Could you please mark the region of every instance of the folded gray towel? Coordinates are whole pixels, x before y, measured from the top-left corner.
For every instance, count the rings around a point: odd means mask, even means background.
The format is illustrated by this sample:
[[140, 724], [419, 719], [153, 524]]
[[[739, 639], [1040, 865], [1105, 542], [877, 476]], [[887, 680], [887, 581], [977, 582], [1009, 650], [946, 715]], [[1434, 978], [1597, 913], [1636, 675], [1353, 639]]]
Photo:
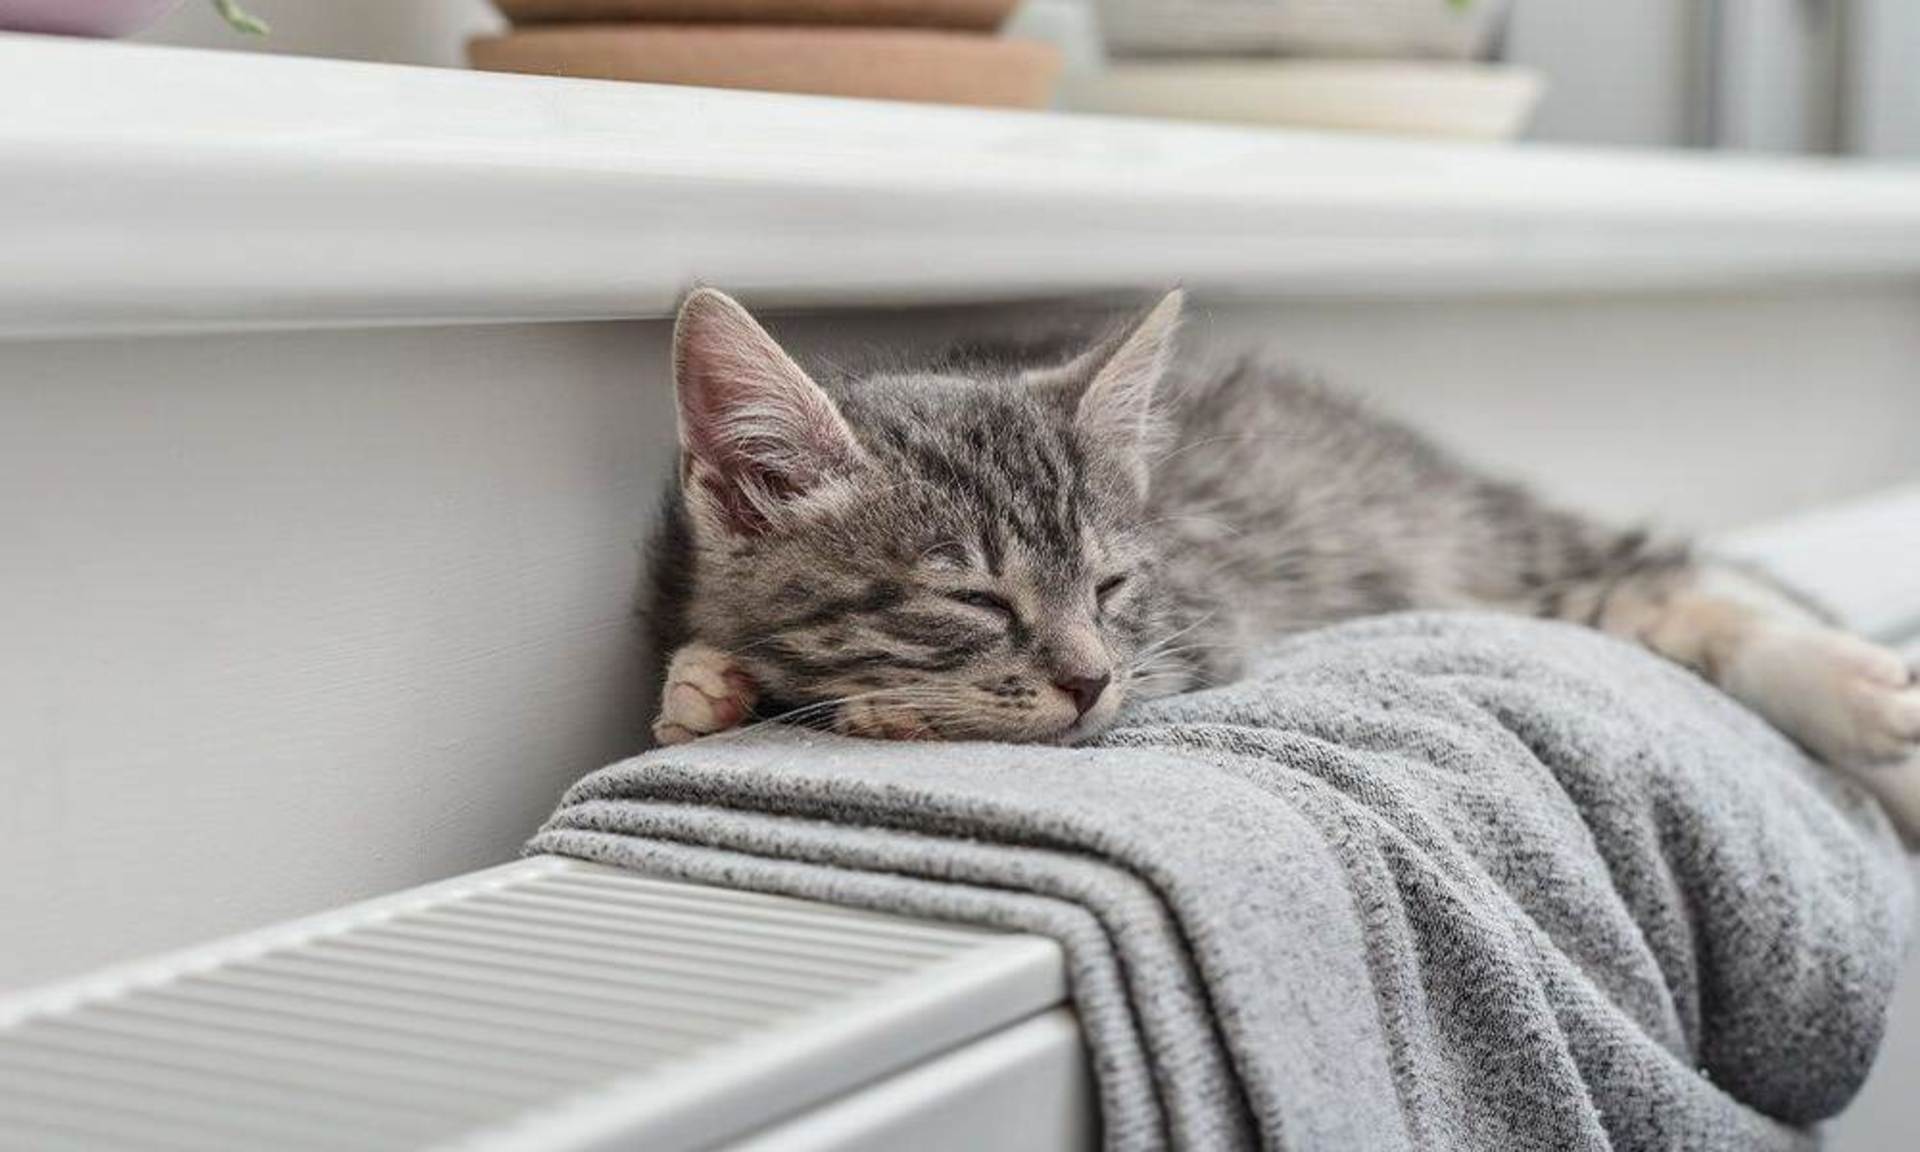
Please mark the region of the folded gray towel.
[[1683, 670], [1591, 631], [1500, 616], [1416, 615], [1375, 619], [1301, 636], [1276, 648], [1244, 683], [1137, 707], [1121, 727], [1083, 748], [887, 744], [769, 728], [652, 753], [594, 774], [574, 787], [530, 847], [690, 879], [1046, 933], [1062, 941], [1099, 1084], [1109, 1147], [1462, 1150], [1549, 1149], [1783, 1149], [1813, 1146], [1810, 1124], [1841, 1109], [1867, 1074], [1908, 933], [1911, 895], [1901, 852], [1878, 809], [1748, 713]]

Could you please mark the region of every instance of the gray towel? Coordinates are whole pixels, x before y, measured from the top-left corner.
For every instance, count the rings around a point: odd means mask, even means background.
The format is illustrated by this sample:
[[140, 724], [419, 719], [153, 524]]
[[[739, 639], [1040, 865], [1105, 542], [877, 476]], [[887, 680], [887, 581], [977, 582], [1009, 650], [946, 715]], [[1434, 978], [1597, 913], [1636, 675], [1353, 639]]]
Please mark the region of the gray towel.
[[530, 848], [702, 881], [1048, 933], [1065, 945], [1076, 1006], [1093, 1052], [1109, 1148], [1338, 1150], [1792, 1149], [1815, 1145], [1812, 1125], [1845, 1105], [1869, 1070], [1908, 933], [1911, 895], [1901, 853], [1880, 812], [1760, 721], [1691, 675], [1631, 646], [1570, 626], [1465, 614], [1386, 617], [1307, 634], [1277, 647], [1244, 683], [1136, 707], [1118, 729], [1085, 747], [887, 744], [772, 728], [650, 753], [576, 784]]

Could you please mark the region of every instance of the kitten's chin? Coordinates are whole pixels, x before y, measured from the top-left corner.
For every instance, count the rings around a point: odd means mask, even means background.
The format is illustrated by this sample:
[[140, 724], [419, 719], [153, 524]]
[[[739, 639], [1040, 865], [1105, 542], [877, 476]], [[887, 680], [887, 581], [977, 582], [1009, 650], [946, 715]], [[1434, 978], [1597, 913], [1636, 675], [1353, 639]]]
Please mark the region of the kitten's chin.
[[1118, 716], [1118, 705], [1111, 707], [1100, 707], [1093, 713], [1074, 722], [1050, 742], [1062, 746], [1076, 745], [1099, 735], [1111, 728]]
[[1071, 747], [1090, 739], [1104, 730], [1105, 725], [1083, 728], [1080, 724], [1076, 724], [1056, 737], [1046, 742], [1062, 747]]
[[1034, 744], [1070, 747], [1097, 736], [1112, 726], [1118, 710], [1102, 707], [1084, 717], [1058, 724], [1050, 728], [1002, 731], [997, 733], [984, 732], [974, 736], [961, 738], [999, 741], [1009, 743]]

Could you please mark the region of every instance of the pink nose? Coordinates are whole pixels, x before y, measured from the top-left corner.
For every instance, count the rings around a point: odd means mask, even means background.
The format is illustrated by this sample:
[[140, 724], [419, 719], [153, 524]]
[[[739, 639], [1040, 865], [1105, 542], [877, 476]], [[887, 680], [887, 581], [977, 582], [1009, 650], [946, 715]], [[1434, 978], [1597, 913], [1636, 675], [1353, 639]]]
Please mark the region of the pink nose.
[[1097, 676], [1079, 676], [1062, 679], [1055, 682], [1055, 687], [1072, 699], [1077, 709], [1078, 715], [1082, 717], [1095, 706], [1111, 681], [1111, 675], [1103, 673]]

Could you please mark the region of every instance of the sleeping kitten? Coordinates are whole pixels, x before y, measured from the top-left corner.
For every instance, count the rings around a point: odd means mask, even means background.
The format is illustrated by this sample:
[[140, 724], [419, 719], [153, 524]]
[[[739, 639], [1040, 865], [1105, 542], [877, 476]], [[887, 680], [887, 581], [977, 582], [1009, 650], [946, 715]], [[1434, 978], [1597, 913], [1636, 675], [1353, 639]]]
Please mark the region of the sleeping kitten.
[[1135, 325], [1072, 356], [935, 365], [924, 371], [812, 380], [733, 299], [704, 289], [684, 302], [674, 339], [683, 462], [656, 553], [655, 651], [671, 654], [655, 738], [672, 744], [772, 715], [864, 736], [1070, 742], [1106, 728], [1127, 701], [1229, 681], [1264, 638], [1364, 615], [1415, 608], [1490, 608], [1584, 623], [1635, 640], [1707, 677], [1831, 762], [1854, 767], [1902, 759], [1920, 742], [1920, 691], [1899, 655], [1829, 627], [1813, 611], [1756, 575], [1693, 561], [1685, 550], [1544, 506], [1521, 488], [1484, 477], [1408, 429], [1255, 360], [1201, 373], [1172, 358], [1182, 296], [1172, 293]]

